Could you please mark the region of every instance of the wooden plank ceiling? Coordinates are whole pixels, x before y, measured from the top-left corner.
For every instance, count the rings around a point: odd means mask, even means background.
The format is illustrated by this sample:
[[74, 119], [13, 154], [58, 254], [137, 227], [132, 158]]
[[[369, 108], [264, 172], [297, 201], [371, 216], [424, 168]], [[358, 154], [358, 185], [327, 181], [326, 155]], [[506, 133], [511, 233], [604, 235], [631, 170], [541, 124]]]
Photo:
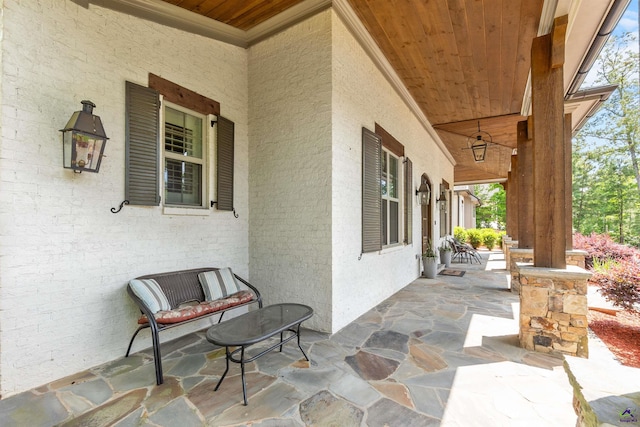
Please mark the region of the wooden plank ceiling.
[[287, 9], [303, 1], [304, 0], [191, 0], [164, 0], [164, 1], [196, 13], [246, 31]]
[[[516, 123], [524, 119], [520, 113], [530, 65], [531, 43], [537, 32], [544, 0], [347, 0], [456, 160], [455, 182], [491, 181], [506, 179], [513, 149], [516, 145]], [[241, 29], [248, 30], [303, 0], [164, 0], [170, 3]], [[470, 150], [466, 149], [468, 136], [477, 131], [479, 123], [481, 130], [490, 133], [495, 144], [487, 149], [486, 162], [475, 163]]]

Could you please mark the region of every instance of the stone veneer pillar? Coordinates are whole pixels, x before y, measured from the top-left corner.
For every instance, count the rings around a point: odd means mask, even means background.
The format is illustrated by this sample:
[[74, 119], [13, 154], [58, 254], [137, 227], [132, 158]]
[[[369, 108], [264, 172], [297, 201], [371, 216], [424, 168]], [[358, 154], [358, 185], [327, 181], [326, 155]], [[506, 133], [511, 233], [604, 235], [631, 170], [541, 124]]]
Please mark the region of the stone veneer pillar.
[[[533, 264], [533, 257], [534, 259], [533, 249], [522, 249], [515, 247], [511, 247], [509, 250], [509, 254], [507, 263], [510, 267], [509, 268], [511, 279], [510, 286], [511, 292], [520, 293], [520, 279], [519, 275], [518, 264]], [[582, 250], [568, 250], [566, 253], [566, 261], [567, 265], [573, 265], [585, 269], [585, 260], [588, 253]]]
[[519, 338], [521, 347], [530, 350], [546, 353], [559, 353], [588, 358], [587, 322], [587, 281], [592, 274], [581, 268], [570, 264], [564, 269], [534, 267], [529, 264], [517, 264], [520, 283], [520, 327]]

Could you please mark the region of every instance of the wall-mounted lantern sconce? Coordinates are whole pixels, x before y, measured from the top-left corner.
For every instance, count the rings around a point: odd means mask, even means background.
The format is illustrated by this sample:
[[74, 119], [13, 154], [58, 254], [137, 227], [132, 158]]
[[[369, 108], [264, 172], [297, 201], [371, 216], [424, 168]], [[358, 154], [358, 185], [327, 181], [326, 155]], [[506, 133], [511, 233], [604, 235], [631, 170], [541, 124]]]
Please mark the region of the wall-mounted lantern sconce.
[[440, 204], [440, 209], [444, 211], [447, 209], [448, 201], [448, 192], [444, 189], [443, 189], [440, 194], [439, 198], [435, 201]]
[[83, 171], [98, 172], [106, 143], [107, 137], [99, 117], [92, 114], [93, 108], [96, 106], [91, 101], [83, 100], [82, 102], [83, 107], [82, 111], [75, 111], [62, 131], [63, 147], [63, 167], [69, 169], [73, 169], [75, 173], [80, 173]]
[[431, 202], [430, 201], [431, 194], [429, 185], [425, 182], [423, 181], [420, 186], [416, 191], [416, 195], [418, 198], [418, 203], [421, 205], [427, 205]]

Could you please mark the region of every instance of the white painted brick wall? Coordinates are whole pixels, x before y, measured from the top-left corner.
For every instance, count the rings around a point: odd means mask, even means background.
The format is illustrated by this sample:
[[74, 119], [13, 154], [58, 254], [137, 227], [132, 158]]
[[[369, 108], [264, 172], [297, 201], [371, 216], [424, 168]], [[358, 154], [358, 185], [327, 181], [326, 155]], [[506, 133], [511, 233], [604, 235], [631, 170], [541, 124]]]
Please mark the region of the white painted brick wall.
[[[372, 130], [377, 121], [403, 143], [414, 164], [414, 184], [419, 183], [420, 175], [425, 171], [436, 184], [444, 178], [453, 183], [453, 166], [438, 149], [428, 134], [335, 14], [330, 9], [249, 49], [250, 137], [250, 269], [252, 280], [267, 290], [267, 303], [294, 301], [311, 305], [316, 311], [308, 325], [318, 329], [335, 332], [416, 278], [419, 274], [420, 234], [420, 211], [414, 200], [413, 245], [384, 250], [381, 254], [365, 254], [359, 262], [361, 243], [361, 127], [365, 126]], [[440, 228], [434, 223], [434, 233]]]
[[266, 290], [265, 297], [267, 303], [296, 302], [307, 304], [315, 308], [315, 314], [304, 326], [331, 332], [331, 297], [332, 293], [331, 272], [331, 157], [331, 54], [330, 11], [325, 11], [250, 48], [249, 59], [250, 139], [250, 238], [250, 272], [252, 281]]
[[[360, 251], [361, 127], [380, 123], [403, 143], [414, 163], [414, 185], [424, 171], [437, 184], [443, 177], [453, 183], [453, 169], [334, 13], [327, 10], [253, 47], [248, 51], [97, 7], [83, 8], [68, 0], [4, 0], [3, 11], [0, 172], [0, 389], [3, 397], [121, 356], [135, 327], [136, 310], [124, 291], [127, 280], [141, 274], [209, 265], [229, 265], [264, 290], [266, 302], [294, 301], [312, 305], [317, 313], [307, 326], [334, 332], [418, 276], [420, 211], [414, 206], [414, 244], [358, 258]], [[160, 208], [125, 207], [117, 216], [108, 211], [124, 198], [124, 80], [145, 84], [149, 71], [222, 102], [222, 114], [236, 122], [236, 208], [241, 218], [214, 211], [208, 217], [163, 216]], [[61, 167], [60, 129], [85, 98], [95, 102], [110, 139], [100, 174], [74, 174]], [[148, 335], [139, 338], [137, 349], [149, 345]]]
[[[333, 184], [332, 201], [332, 235], [333, 330], [337, 331], [417, 278], [420, 270], [419, 261], [415, 256], [421, 253], [421, 229], [420, 208], [413, 197], [413, 244], [384, 249], [381, 253], [366, 253], [358, 260], [361, 250], [361, 181], [362, 147], [361, 138], [363, 126], [373, 131], [377, 122], [405, 146], [405, 154], [413, 161], [413, 177], [414, 189], [419, 184], [421, 175], [426, 172], [433, 183], [440, 183], [443, 178], [453, 183], [453, 166], [437, 147], [428, 133], [408, 108], [335, 13], [332, 20], [333, 71], [332, 110], [333, 139], [332, 180]], [[434, 234], [439, 228], [438, 224], [433, 225]]]
[[[91, 5], [87, 10], [68, 0], [0, 0], [3, 13], [2, 67], [0, 101], [1, 136], [0, 159], [0, 393], [4, 397], [122, 356], [136, 325], [137, 310], [125, 292], [126, 281], [141, 274], [204, 266], [231, 266], [239, 275], [248, 276], [248, 56], [245, 50]], [[109, 211], [124, 199], [124, 97], [125, 79], [145, 85], [150, 71], [220, 102], [223, 115], [236, 122], [235, 207], [240, 216], [237, 220], [231, 213], [212, 211], [210, 215], [193, 217], [162, 215], [162, 209], [126, 206], [117, 216]], [[100, 172], [76, 174], [62, 168], [61, 129], [84, 98], [94, 101], [109, 138]], [[149, 334], [138, 337], [136, 349], [150, 346]], [[168, 332], [162, 340], [173, 337]]]

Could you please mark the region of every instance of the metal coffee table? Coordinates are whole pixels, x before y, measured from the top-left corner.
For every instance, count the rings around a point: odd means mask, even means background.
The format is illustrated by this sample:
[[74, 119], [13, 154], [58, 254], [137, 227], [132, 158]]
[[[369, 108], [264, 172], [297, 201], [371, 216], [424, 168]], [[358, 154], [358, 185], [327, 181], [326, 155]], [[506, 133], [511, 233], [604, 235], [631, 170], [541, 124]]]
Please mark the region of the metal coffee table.
[[[212, 326], [208, 330], [206, 336], [208, 341], [216, 345], [226, 347], [226, 368], [213, 391], [217, 391], [229, 370], [229, 362], [240, 363], [241, 371], [244, 406], [248, 404], [245, 379], [245, 363], [251, 362], [278, 347], [282, 350], [282, 345], [297, 337], [297, 344], [306, 360], [310, 361], [300, 344], [300, 326], [302, 322], [310, 318], [313, 314], [313, 309], [305, 305], [289, 303], [272, 305], [252, 311]], [[245, 348], [270, 338], [280, 332], [280, 341], [251, 357], [245, 358]], [[292, 332], [290, 336], [283, 338], [286, 331]], [[239, 347], [231, 352], [230, 347]], [[241, 357], [236, 357], [239, 352]]]

